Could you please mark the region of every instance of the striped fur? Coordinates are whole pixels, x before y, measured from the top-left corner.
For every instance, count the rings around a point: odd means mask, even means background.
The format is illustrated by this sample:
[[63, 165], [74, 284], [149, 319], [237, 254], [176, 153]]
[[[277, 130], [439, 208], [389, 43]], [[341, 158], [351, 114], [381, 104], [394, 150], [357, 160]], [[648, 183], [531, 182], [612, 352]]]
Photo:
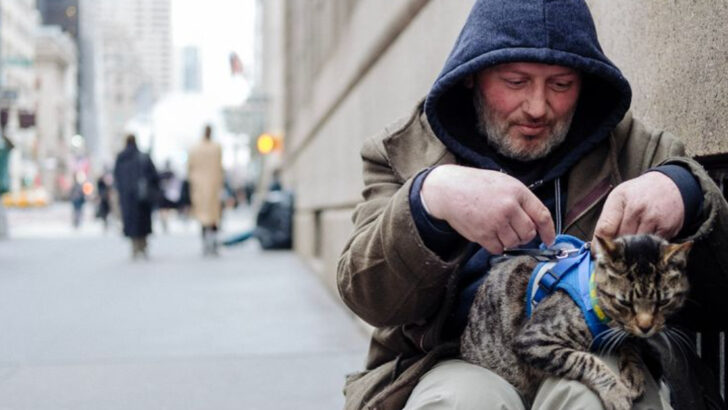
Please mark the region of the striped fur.
[[644, 376], [640, 370], [638, 353], [622, 341], [629, 337], [652, 337], [665, 329], [665, 319], [681, 307], [689, 290], [685, 269], [690, 243], [675, 245], [651, 235], [634, 235], [619, 238], [614, 241], [599, 239], [599, 251], [596, 256], [596, 281], [599, 304], [611, 319], [605, 345], [606, 349], [619, 351], [620, 374], [616, 374], [590, 351], [593, 338], [578, 307], [566, 293], [556, 292], [538, 305], [530, 319], [526, 318], [524, 304], [529, 278], [537, 262], [529, 256], [513, 258], [494, 266], [475, 296], [466, 328], [461, 337], [461, 355], [464, 360], [490, 369], [512, 384], [531, 403], [544, 377], [554, 376], [580, 381], [598, 394], [607, 409], [630, 409], [633, 401], [642, 395], [644, 390]]

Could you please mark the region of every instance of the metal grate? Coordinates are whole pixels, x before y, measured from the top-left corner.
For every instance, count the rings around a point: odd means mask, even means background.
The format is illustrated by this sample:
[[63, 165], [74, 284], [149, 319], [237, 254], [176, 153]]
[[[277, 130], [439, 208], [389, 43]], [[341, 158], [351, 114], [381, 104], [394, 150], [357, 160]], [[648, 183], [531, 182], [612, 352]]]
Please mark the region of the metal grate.
[[[726, 382], [726, 369], [728, 366], [728, 361], [726, 357], [726, 329], [724, 331], [698, 334], [696, 340], [698, 353], [703, 360], [711, 369], [718, 378], [719, 387], [721, 394], [724, 399], [727, 397]], [[705, 168], [716, 183], [722, 192], [724, 197], [728, 198], [728, 154], [719, 154], [696, 158]]]

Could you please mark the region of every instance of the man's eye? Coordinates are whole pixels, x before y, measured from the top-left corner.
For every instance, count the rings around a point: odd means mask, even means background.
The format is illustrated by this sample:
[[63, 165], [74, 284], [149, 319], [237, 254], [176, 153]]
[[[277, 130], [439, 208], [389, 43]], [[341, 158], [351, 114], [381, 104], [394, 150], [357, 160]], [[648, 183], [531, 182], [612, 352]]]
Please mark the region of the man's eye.
[[505, 82], [512, 86], [520, 86], [524, 84], [525, 84], [525, 80], [518, 80], [506, 79]]
[[552, 83], [553, 90], [562, 91], [568, 90], [570, 87], [571, 89], [572, 83], [571, 82], [554, 82], [556, 83]]

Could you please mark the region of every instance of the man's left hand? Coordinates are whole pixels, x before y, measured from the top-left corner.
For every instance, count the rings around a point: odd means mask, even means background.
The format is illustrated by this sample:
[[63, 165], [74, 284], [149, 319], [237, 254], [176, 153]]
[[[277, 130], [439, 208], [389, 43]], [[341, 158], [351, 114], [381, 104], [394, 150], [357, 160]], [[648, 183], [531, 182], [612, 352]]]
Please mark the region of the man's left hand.
[[657, 235], [669, 240], [678, 234], [683, 225], [685, 211], [681, 194], [676, 184], [667, 176], [659, 172], [648, 172], [634, 179], [621, 183], [608, 196], [595, 229], [595, 234], [610, 239], [622, 235], [647, 233]]

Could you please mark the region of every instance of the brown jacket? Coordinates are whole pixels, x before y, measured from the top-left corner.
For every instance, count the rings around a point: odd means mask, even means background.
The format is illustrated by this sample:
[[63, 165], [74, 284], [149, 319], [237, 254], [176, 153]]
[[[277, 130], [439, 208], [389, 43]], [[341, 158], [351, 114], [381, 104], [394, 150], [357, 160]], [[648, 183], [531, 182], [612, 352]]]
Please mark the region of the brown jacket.
[[[417, 230], [409, 207], [409, 193], [413, 178], [420, 170], [437, 165], [458, 163], [456, 159], [433, 133], [420, 105], [408, 119], [402, 120], [365, 142], [361, 152], [364, 164], [364, 201], [357, 206], [354, 216], [355, 231], [340, 257], [338, 268], [338, 289], [343, 300], [357, 315], [375, 327], [365, 371], [348, 376], [345, 388], [346, 409], [401, 409], [421, 375], [442, 358], [457, 353], [457, 341], [443, 340], [442, 329], [454, 302], [457, 272], [465, 256], [465, 247], [450, 260], [443, 260], [425, 246]], [[715, 312], [713, 317], [727, 317], [728, 307], [720, 302], [728, 288], [728, 242], [728, 207], [719, 190], [698, 163], [684, 156], [684, 145], [669, 134], [650, 130], [627, 114], [605, 142], [583, 157], [568, 173], [568, 189], [564, 228], [566, 233], [585, 239], [591, 238], [607, 194], [619, 183], [638, 176], [651, 167], [668, 162], [686, 164], [699, 181], [704, 194], [701, 222], [689, 239], [695, 240], [690, 266], [693, 286], [692, 299], [701, 300], [701, 306], [690, 312], [693, 324], [704, 328], [717, 325], [709, 316], [700, 312]]]

